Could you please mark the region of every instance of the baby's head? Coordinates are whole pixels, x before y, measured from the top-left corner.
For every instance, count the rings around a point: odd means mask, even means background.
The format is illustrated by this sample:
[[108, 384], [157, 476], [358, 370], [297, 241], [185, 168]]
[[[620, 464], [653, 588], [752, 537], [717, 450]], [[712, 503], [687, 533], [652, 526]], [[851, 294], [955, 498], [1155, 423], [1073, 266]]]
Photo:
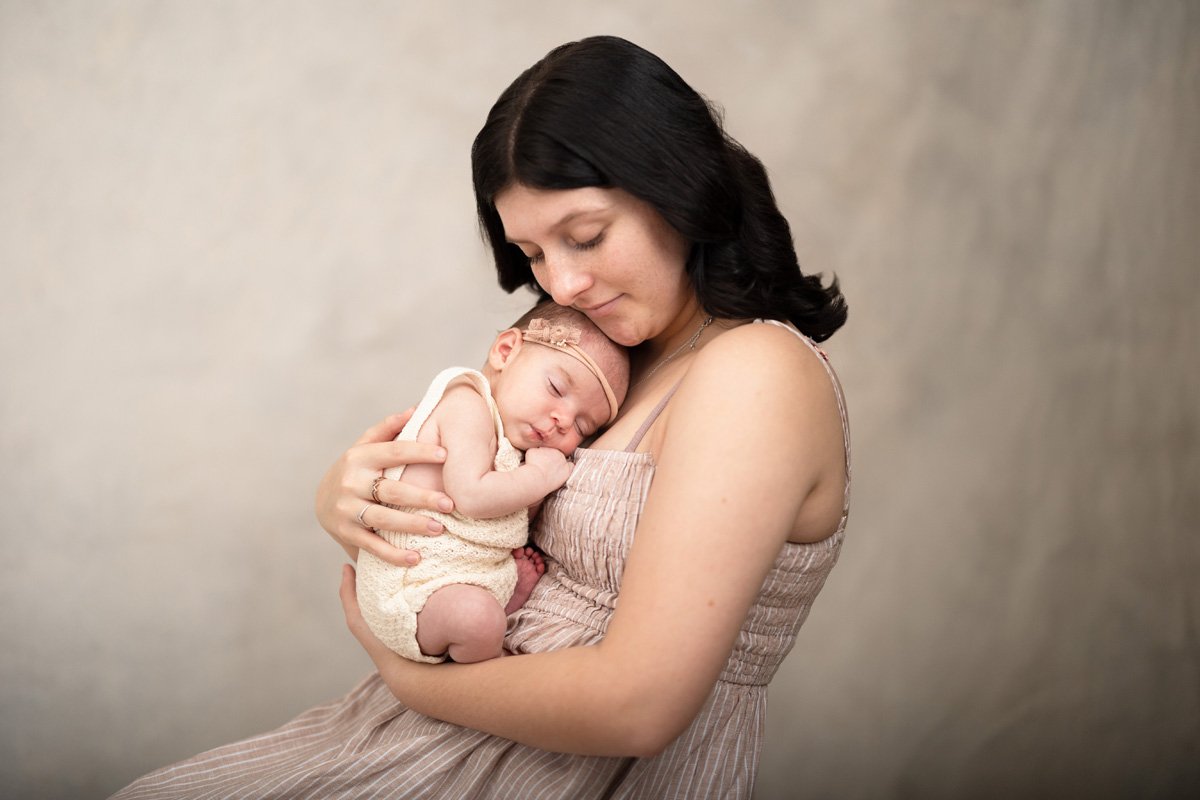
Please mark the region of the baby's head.
[[483, 370], [488, 379], [509, 441], [521, 451], [536, 447], [552, 447], [568, 455], [583, 441], [612, 420], [629, 387], [629, 364], [626, 350], [611, 341], [581, 312], [546, 301], [536, 306], [495, 338]]

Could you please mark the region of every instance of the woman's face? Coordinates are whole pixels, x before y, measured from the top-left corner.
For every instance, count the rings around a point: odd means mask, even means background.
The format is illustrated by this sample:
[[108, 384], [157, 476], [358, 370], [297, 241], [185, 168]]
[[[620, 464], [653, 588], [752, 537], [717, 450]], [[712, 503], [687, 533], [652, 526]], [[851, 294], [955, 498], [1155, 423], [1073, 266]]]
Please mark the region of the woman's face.
[[566, 190], [539, 190], [516, 184], [499, 193], [494, 200], [508, 240], [517, 245], [528, 258], [536, 281], [560, 305], [571, 306], [585, 313], [611, 340], [629, 347], [673, 330], [696, 311], [695, 296], [684, 270], [690, 244], [654, 208], [623, 190], [607, 188], [585, 188]]

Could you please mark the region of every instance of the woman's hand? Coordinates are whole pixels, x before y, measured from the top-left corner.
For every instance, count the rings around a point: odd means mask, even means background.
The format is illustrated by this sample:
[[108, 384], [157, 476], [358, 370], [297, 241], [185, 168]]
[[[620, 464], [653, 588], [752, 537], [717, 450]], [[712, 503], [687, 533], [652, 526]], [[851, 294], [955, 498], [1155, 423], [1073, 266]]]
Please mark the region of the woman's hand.
[[410, 566], [419, 560], [418, 553], [394, 547], [375, 532], [381, 530], [432, 535], [441, 533], [442, 525], [423, 516], [399, 511], [379, 503], [447, 512], [453, 510], [453, 501], [443, 493], [411, 486], [402, 481], [377, 480], [386, 468], [415, 463], [442, 463], [446, 455], [444, 448], [422, 443], [392, 441], [413, 413], [410, 409], [404, 413], [392, 415], [369, 429], [328, 470], [317, 489], [315, 514], [322, 527], [356, 560], [359, 549], [364, 549], [383, 560], [398, 566]]

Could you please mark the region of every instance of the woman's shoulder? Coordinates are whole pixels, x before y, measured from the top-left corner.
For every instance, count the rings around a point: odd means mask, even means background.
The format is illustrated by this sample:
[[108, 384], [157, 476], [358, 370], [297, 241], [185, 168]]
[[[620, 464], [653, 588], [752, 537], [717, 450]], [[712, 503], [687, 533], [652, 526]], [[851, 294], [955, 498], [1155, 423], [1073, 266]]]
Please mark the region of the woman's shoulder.
[[774, 324], [735, 324], [718, 328], [719, 334], [699, 349], [664, 413], [668, 423], [657, 434], [662, 438], [650, 447], [657, 454], [677, 433], [692, 449], [696, 430], [707, 430], [706, 439], [762, 452], [773, 450], [790, 454], [815, 447], [835, 444], [829, 431], [840, 430], [839, 402], [832, 378], [818, 352], [792, 329]]
[[820, 350], [793, 328], [782, 324], [746, 322], [727, 329], [700, 350], [687, 378], [710, 385], [726, 386], [735, 391], [739, 384], [750, 387], [767, 386], [799, 392], [814, 391], [823, 394], [832, 388], [830, 375]]
[[[726, 329], [700, 349], [670, 405], [670, 417], [662, 438], [663, 465], [687, 472], [689, 463], [711, 466], [718, 463], [747, 465], [789, 488], [780, 495], [798, 504], [818, 486], [828, 485], [830, 515], [840, 510], [840, 477], [843, 470], [843, 431], [838, 396], [833, 379], [818, 351], [789, 328], [767, 324], [746, 324]], [[687, 453], [683, 463], [665, 457], [679, 452]], [[822, 536], [833, 530], [831, 526], [821, 524]]]

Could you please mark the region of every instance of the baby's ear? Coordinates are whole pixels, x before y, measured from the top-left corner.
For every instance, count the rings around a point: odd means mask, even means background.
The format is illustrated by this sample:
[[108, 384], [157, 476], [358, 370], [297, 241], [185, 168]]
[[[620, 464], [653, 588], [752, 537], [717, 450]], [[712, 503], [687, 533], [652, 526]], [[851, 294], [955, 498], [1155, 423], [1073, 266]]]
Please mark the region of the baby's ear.
[[503, 370], [516, 356], [523, 344], [523, 337], [521, 331], [516, 328], [510, 328], [498, 334], [491, 347], [488, 354], [488, 365], [498, 371]]

